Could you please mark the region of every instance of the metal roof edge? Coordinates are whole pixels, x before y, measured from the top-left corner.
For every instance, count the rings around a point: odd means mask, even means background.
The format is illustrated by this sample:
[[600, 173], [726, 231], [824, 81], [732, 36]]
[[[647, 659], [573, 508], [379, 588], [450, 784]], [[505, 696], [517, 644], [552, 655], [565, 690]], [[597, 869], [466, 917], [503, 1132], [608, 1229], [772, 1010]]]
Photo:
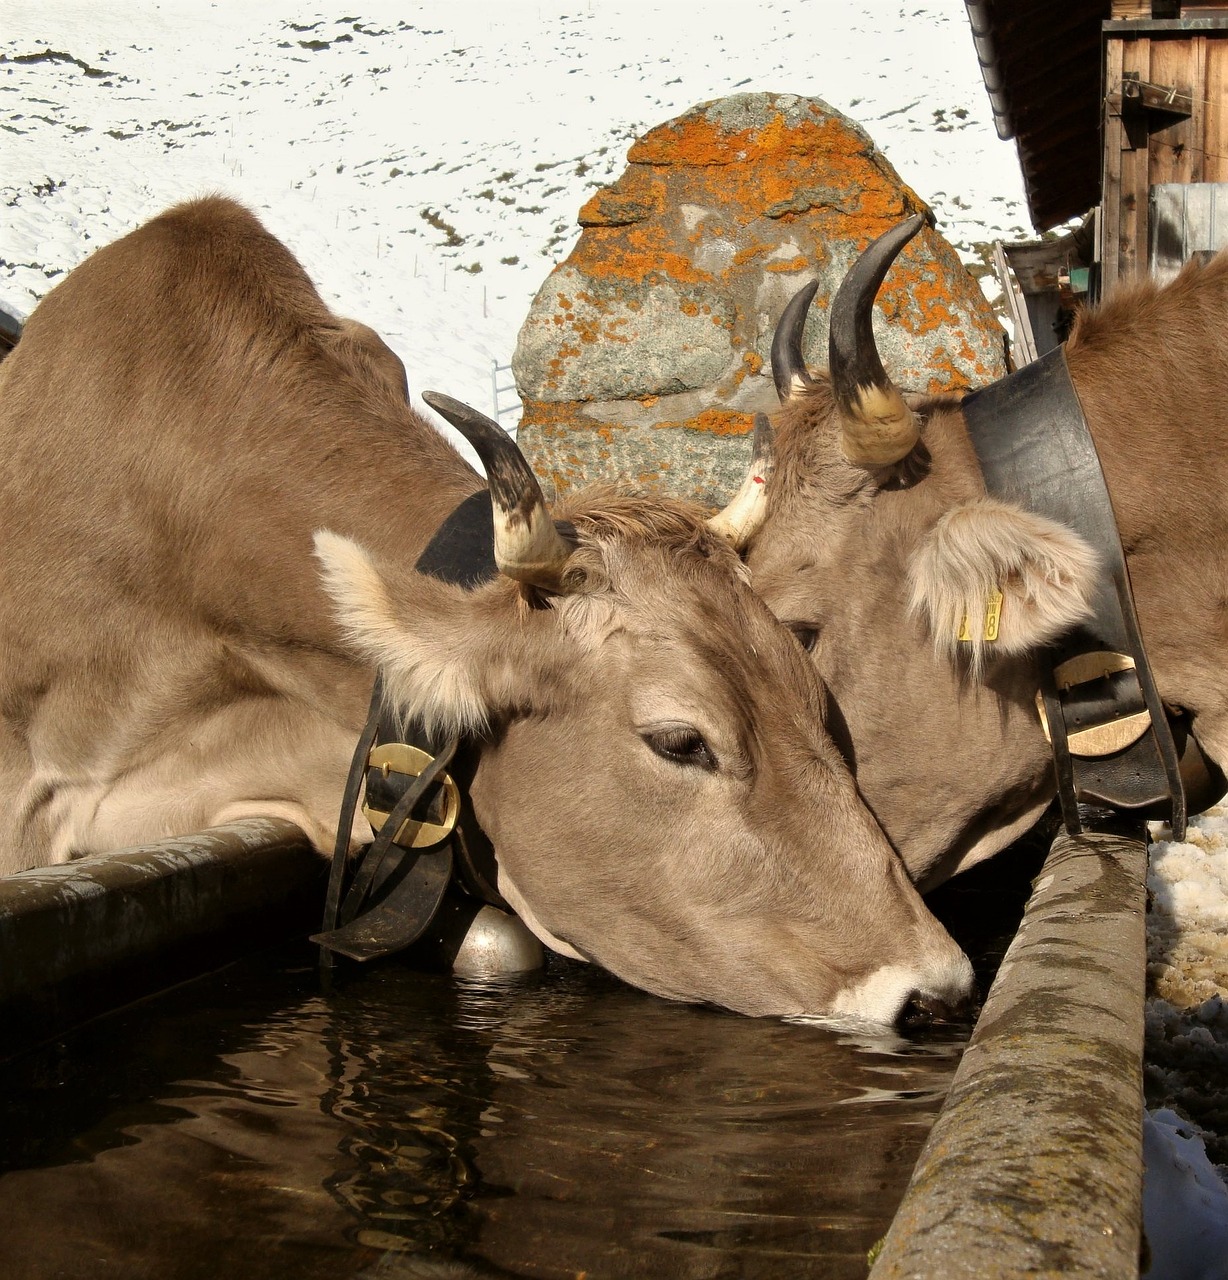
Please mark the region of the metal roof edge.
[[1015, 137], [1003, 91], [1003, 83], [989, 23], [986, 0], [964, 0], [973, 34], [973, 42], [991, 107], [995, 128], [999, 138], [1005, 141]]

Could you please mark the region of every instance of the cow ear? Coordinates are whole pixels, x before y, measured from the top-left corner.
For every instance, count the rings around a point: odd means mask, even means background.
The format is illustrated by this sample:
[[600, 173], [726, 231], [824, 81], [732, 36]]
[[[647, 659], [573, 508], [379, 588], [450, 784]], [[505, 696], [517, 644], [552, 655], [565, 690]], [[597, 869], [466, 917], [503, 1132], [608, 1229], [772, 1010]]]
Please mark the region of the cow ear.
[[939, 653], [950, 657], [965, 644], [975, 670], [994, 654], [1016, 656], [1055, 640], [1090, 614], [1090, 602], [1099, 569], [1097, 554], [1079, 535], [1057, 522], [996, 499], [986, 498], [955, 507], [940, 519], [914, 552], [909, 565], [912, 611], [926, 620]]
[[426, 575], [378, 563], [361, 545], [328, 530], [319, 530], [313, 539], [325, 590], [331, 598], [335, 615], [353, 651], [382, 669], [388, 699], [402, 714], [420, 719], [429, 731], [448, 735], [482, 731], [507, 711], [539, 707], [558, 673], [545, 670], [560, 645], [560, 636], [539, 634], [553, 627], [552, 611], [523, 608], [516, 585], [501, 577], [488, 588], [470, 591]]

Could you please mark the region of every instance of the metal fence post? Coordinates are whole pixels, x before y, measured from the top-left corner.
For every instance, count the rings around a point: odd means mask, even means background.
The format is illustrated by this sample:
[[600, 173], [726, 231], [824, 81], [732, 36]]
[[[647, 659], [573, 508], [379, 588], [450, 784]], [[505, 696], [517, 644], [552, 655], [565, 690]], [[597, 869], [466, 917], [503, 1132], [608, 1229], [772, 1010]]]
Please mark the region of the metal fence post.
[[[494, 419], [502, 425], [503, 416], [520, 412], [522, 408], [514, 378], [501, 383], [500, 376], [511, 374], [511, 365], [492, 360], [491, 368], [493, 413]], [[516, 427], [508, 428], [510, 434], [516, 435]]]

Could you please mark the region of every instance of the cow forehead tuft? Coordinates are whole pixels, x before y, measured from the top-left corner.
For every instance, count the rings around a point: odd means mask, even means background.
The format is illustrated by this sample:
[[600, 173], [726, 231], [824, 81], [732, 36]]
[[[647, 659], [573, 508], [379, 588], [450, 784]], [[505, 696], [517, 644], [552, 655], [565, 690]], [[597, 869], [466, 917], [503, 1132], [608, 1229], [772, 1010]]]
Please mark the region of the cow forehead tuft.
[[718, 538], [706, 525], [707, 513], [697, 504], [666, 496], [640, 496], [621, 493], [605, 486], [592, 486], [577, 492], [558, 504], [554, 514], [572, 522], [581, 534], [588, 533], [597, 538], [617, 538], [635, 543], [646, 542], [681, 549], [693, 546], [716, 547]]

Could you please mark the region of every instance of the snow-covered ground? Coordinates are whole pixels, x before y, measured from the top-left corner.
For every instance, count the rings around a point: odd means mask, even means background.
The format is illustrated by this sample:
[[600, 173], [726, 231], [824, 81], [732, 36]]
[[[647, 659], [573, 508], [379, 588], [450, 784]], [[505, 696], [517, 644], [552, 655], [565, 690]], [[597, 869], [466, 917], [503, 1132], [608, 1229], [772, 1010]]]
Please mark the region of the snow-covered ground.
[[[1147, 1115], [1144, 1127], [1144, 1159], [1147, 1171], [1144, 1186], [1144, 1220], [1152, 1265], [1144, 1273], [1148, 1280], [1223, 1280], [1228, 1273], [1228, 1189], [1210, 1164], [1196, 1127], [1190, 1125], [1169, 1108], [1164, 1108]], [[1182, 1205], [1182, 1213], [1173, 1213], [1173, 1205]]]
[[[493, 412], [492, 366], [508, 364], [531, 298], [577, 237], [576, 213], [592, 190], [619, 175], [632, 139], [698, 103], [735, 92], [773, 91], [820, 97], [863, 124], [911, 187], [934, 206], [941, 230], [971, 265], [986, 241], [1030, 236], [1014, 147], [995, 138], [962, 0], [491, 0], [364, 0], [345, 8], [299, 0], [0, 0], [0, 304], [22, 316], [82, 257], [178, 200], [209, 191], [223, 191], [250, 205], [297, 254], [331, 305], [374, 326], [404, 359], [414, 392], [434, 387]], [[1153, 965], [1169, 965], [1168, 1003], [1179, 1035], [1218, 1034], [1228, 982], [1224, 953], [1228, 924], [1228, 818], [1200, 819], [1190, 846], [1159, 846], [1151, 877], [1158, 910]], [[1178, 1187], [1183, 1147], [1159, 1119], [1148, 1132], [1152, 1156], [1169, 1154], [1150, 1186]], [[1198, 1183], [1199, 1205], [1222, 1203]], [[1189, 1001], [1205, 1020], [1187, 1029]], [[1153, 1001], [1151, 1024], [1171, 1015]]]
[[1029, 234], [1014, 147], [995, 137], [962, 0], [738, 0], [737, 4], [670, 0], [416, 0], [412, 4], [369, 0], [345, 9], [299, 0], [126, 0], [4, 0], [0, 12], [0, 302], [24, 314], [80, 258], [181, 198], [216, 189], [248, 203], [295, 252], [333, 306], [374, 326], [405, 360], [413, 389], [437, 388], [490, 411], [493, 363], [507, 364], [533, 295], [578, 236], [576, 214], [589, 193], [620, 174], [632, 139], [698, 103], [735, 92], [774, 91], [818, 96], [863, 123], [909, 184], [934, 205], [943, 232], [975, 262], [975, 242]]

